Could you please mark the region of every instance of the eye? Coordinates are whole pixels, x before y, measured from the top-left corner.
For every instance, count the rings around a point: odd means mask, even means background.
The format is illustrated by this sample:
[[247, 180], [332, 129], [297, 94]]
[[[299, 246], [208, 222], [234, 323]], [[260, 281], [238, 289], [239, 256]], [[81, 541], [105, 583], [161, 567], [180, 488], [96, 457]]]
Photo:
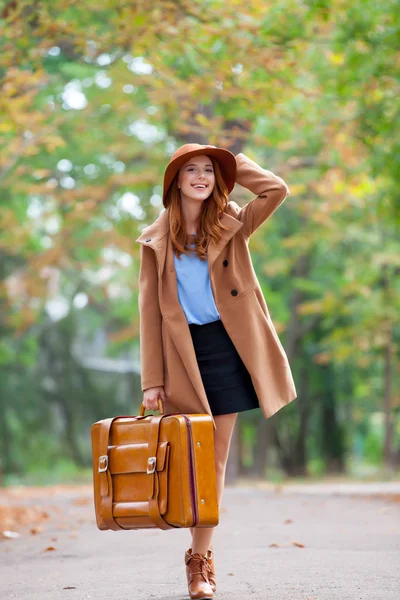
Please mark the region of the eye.
[[[188, 166], [187, 171], [191, 171], [195, 169], [194, 167], [189, 167]], [[207, 168], [206, 171], [213, 173], [213, 169], [211, 168]]]

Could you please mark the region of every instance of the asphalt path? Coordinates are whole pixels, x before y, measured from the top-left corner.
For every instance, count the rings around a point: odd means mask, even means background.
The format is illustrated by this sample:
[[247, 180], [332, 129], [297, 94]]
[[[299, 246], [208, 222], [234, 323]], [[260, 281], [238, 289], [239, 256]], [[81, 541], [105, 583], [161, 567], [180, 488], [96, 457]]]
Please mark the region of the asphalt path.
[[[214, 535], [215, 561], [218, 589], [214, 597], [218, 600], [400, 600], [400, 482], [366, 484], [243, 485], [225, 488], [220, 521]], [[184, 562], [184, 550], [189, 546], [190, 534], [188, 530], [140, 530], [128, 532], [99, 531], [95, 526], [91, 485], [44, 488], [12, 488], [0, 491], [0, 506], [3, 512], [0, 545], [0, 600], [184, 600], [188, 598]], [[6, 521], [7, 510], [11, 511], [11, 517]]]

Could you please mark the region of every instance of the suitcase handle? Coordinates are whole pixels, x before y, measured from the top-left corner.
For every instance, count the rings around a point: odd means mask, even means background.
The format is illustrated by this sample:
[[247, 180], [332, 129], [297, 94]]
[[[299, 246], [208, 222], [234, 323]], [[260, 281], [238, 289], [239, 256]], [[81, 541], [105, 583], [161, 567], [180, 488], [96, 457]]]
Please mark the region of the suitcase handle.
[[[162, 403], [160, 399], [158, 399], [158, 411], [162, 416], [164, 413]], [[146, 408], [144, 407], [143, 402], [140, 407], [140, 411], [139, 414], [140, 416], [144, 416]]]

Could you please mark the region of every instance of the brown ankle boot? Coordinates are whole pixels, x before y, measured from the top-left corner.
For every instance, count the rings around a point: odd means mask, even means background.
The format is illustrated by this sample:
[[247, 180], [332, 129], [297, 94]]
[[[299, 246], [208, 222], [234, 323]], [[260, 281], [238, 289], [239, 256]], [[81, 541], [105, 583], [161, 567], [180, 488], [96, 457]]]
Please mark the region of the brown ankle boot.
[[209, 569], [207, 557], [199, 553], [193, 554], [190, 547], [185, 553], [186, 575], [187, 575], [188, 589], [190, 598], [194, 600], [206, 600], [213, 598], [214, 592], [208, 580]]
[[213, 551], [209, 549], [207, 552], [208, 572], [208, 580], [213, 591], [214, 592], [215, 592], [217, 587], [216, 584], [216, 578], [214, 562], [214, 556]]

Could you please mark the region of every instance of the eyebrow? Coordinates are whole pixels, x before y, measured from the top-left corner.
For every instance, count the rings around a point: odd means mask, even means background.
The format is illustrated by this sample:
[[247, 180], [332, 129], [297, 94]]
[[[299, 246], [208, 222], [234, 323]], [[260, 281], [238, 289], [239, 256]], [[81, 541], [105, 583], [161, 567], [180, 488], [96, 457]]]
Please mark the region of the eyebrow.
[[[198, 165], [194, 163], [189, 163], [191, 164], [186, 165], [186, 167], [191, 166], [198, 166]], [[204, 166], [214, 166], [210, 163], [208, 163]]]

